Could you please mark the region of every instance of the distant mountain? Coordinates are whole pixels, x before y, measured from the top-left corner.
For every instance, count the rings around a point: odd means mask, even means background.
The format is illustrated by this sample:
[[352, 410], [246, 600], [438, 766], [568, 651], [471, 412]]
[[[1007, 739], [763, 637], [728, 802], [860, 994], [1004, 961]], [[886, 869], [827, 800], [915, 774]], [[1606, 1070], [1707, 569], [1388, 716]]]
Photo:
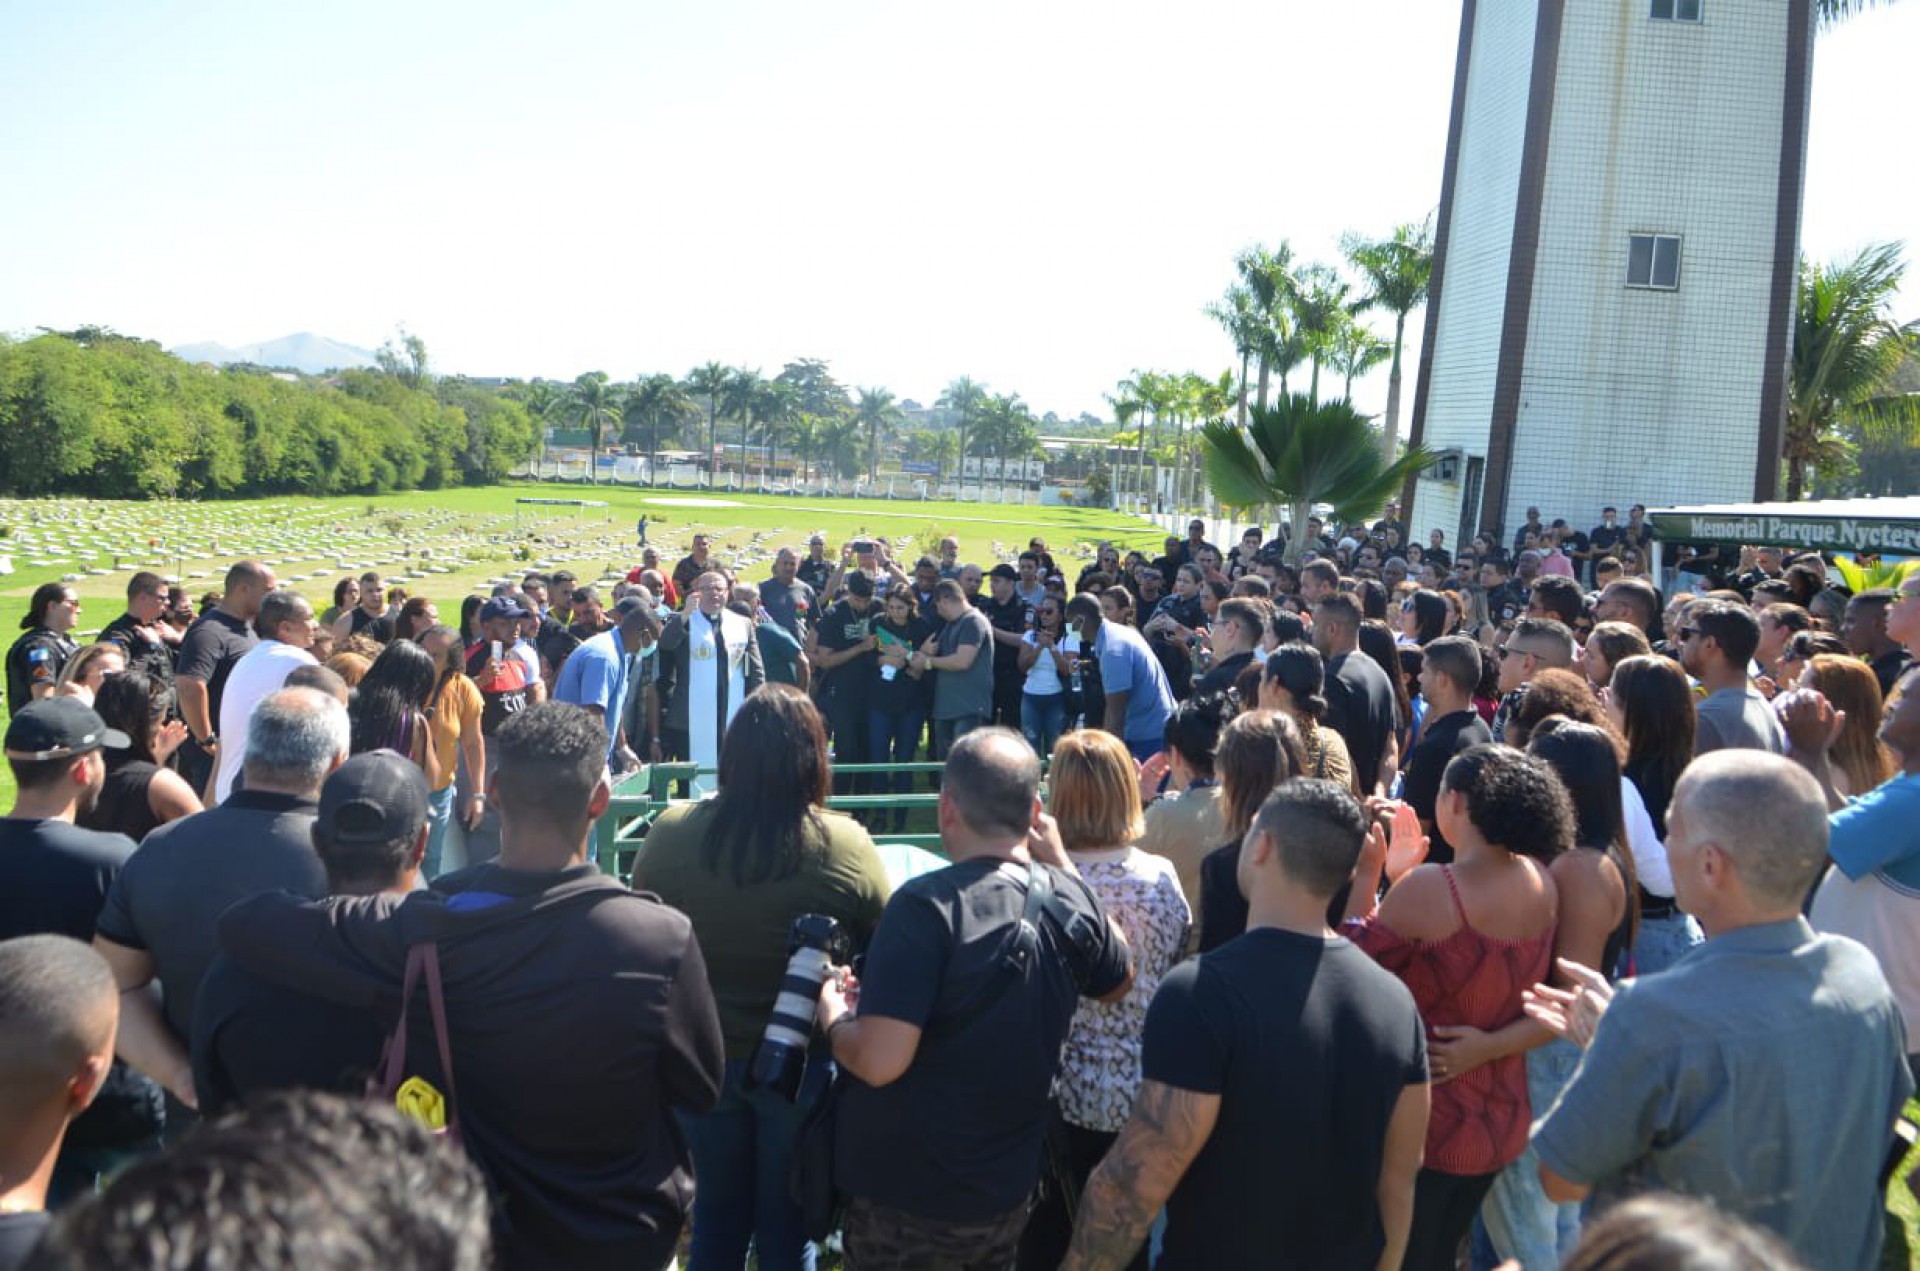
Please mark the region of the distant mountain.
[[331, 370], [375, 366], [376, 360], [374, 352], [317, 335], [303, 332], [262, 343], [233, 347], [207, 342], [176, 347], [169, 351], [188, 362], [209, 362], [220, 365], [241, 362], [267, 367], [291, 369], [309, 374], [320, 374]]

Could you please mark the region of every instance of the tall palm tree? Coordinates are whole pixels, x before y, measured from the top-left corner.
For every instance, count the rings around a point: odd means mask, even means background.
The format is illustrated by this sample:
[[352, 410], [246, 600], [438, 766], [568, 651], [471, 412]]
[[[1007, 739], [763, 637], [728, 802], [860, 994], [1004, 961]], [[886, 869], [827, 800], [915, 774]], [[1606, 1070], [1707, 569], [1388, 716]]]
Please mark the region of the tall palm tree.
[[1314, 263], [1298, 271], [1291, 306], [1297, 330], [1311, 363], [1310, 400], [1318, 403], [1320, 373], [1329, 356], [1332, 341], [1342, 321], [1349, 316], [1352, 304], [1350, 287], [1333, 268], [1324, 264]]
[[1221, 422], [1208, 423], [1202, 431], [1206, 472], [1213, 494], [1223, 504], [1244, 509], [1274, 503], [1290, 507], [1293, 531], [1287, 546], [1288, 560], [1296, 562], [1305, 546], [1305, 523], [1314, 504], [1330, 503], [1337, 518], [1352, 520], [1372, 515], [1394, 496], [1403, 480], [1425, 469], [1435, 457], [1423, 447], [1412, 448], [1391, 463], [1382, 457], [1368, 420], [1344, 400], [1317, 404], [1307, 395], [1290, 395], [1277, 399], [1271, 408], [1255, 407], [1246, 430]]
[[605, 430], [620, 423], [622, 411], [622, 392], [619, 386], [613, 385], [604, 371], [594, 371], [579, 375], [567, 392], [568, 415], [576, 425], [588, 434], [590, 441], [588, 472], [590, 482], [597, 483], [597, 466]]
[[565, 393], [561, 387], [549, 381], [535, 379], [521, 390], [520, 396], [530, 418], [538, 430], [541, 461], [544, 462], [547, 431], [556, 418], [562, 418]]
[[963, 375], [951, 381], [936, 400], [936, 405], [958, 415], [958, 439], [957, 454], [959, 462], [958, 479], [963, 487], [965, 460], [969, 454], [968, 434], [988, 396], [986, 386], [968, 376]]
[[721, 363], [709, 362], [690, 371], [687, 377], [687, 385], [693, 392], [706, 395], [707, 401], [707, 432], [705, 461], [709, 476], [709, 489], [716, 483], [718, 442], [717, 433], [718, 403], [732, 376], [732, 371]]
[[658, 454], [662, 432], [672, 434], [698, 410], [683, 386], [670, 375], [656, 373], [639, 377], [625, 396], [622, 413], [624, 427], [623, 440], [635, 445], [639, 437], [644, 436], [648, 454], [650, 479], [658, 480]]
[[720, 394], [720, 413], [724, 418], [740, 421], [740, 489], [746, 486], [749, 433], [756, 405], [764, 381], [758, 369], [735, 368], [730, 374]]
[[1787, 499], [1799, 500], [1809, 471], [1838, 464], [1848, 453], [1841, 431], [1850, 424], [1920, 440], [1920, 404], [1912, 397], [1891, 392], [1893, 375], [1904, 359], [1920, 351], [1920, 321], [1898, 325], [1889, 314], [1905, 269], [1899, 244], [1878, 244], [1866, 248], [1850, 261], [1817, 268], [1803, 259], [1799, 275], [1787, 418], [1783, 447]]
[[1025, 461], [1038, 446], [1037, 429], [1030, 411], [1017, 393], [990, 394], [981, 408], [975, 435], [976, 448], [984, 454], [996, 455], [1001, 461], [1000, 484], [1003, 498], [1006, 479], [1006, 463]]
[[866, 440], [867, 473], [870, 484], [877, 481], [877, 466], [882, 443], [896, 433], [904, 417], [893, 392], [883, 387], [863, 388], [858, 389], [858, 399], [855, 406], [854, 417], [864, 432]]
[[766, 446], [762, 472], [770, 473], [773, 467], [778, 445], [797, 421], [803, 418], [822, 418], [803, 409], [800, 392], [789, 382], [777, 379], [758, 383], [749, 403], [748, 409], [752, 430]]
[[1107, 395], [1107, 400], [1114, 412], [1116, 431], [1109, 441], [1110, 448], [1121, 444], [1121, 436], [1129, 430], [1144, 408], [1143, 401], [1136, 395], [1132, 380], [1121, 380], [1114, 393]]
[[[1284, 239], [1272, 250], [1256, 246], [1245, 249], [1235, 257], [1235, 267], [1258, 318], [1258, 344], [1254, 350], [1257, 368], [1257, 403], [1263, 407], [1267, 404], [1271, 377], [1278, 365], [1287, 358], [1290, 342], [1288, 310], [1296, 285], [1293, 270], [1293, 253], [1289, 243]], [[1297, 361], [1297, 349], [1292, 356]]]
[[1395, 318], [1384, 432], [1382, 439], [1383, 452], [1390, 460], [1397, 449], [1402, 388], [1402, 355], [1406, 322], [1412, 311], [1427, 303], [1433, 264], [1432, 217], [1424, 223], [1399, 225], [1386, 240], [1369, 240], [1351, 235], [1343, 240], [1343, 252], [1365, 280], [1368, 292], [1362, 306], [1391, 312]]
[[1210, 303], [1204, 307], [1205, 314], [1223, 327], [1233, 342], [1239, 361], [1238, 396], [1238, 423], [1244, 427], [1246, 419], [1249, 365], [1254, 354], [1261, 346], [1261, 318], [1250, 289], [1242, 283], [1235, 283], [1228, 288], [1221, 300]]

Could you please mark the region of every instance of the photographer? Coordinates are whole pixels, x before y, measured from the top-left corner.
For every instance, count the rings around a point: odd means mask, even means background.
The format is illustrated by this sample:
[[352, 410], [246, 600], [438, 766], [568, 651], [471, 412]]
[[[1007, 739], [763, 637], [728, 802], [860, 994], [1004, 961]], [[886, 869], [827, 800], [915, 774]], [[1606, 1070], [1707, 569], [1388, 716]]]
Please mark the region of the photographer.
[[[818, 1013], [846, 1079], [839, 1106], [835, 1180], [851, 1198], [844, 1236], [848, 1271], [940, 1265], [1010, 1265], [1040, 1173], [1051, 1086], [1061, 1064], [1062, 1046], [1081, 995], [1116, 1001], [1132, 983], [1130, 952], [1068, 860], [1052, 820], [1039, 808], [1039, 760], [1017, 733], [981, 728], [953, 743], [937, 812], [944, 848], [954, 865], [907, 882], [891, 899], [874, 936], [863, 980], [823, 986]], [[1052, 892], [1032, 922], [1026, 918]]]
[[814, 1251], [802, 1233], [800, 1211], [785, 1187], [767, 1188], [760, 1180], [786, 1177], [799, 1128], [825, 1088], [825, 1054], [808, 1063], [797, 1101], [748, 1081], [748, 1068], [781, 988], [790, 926], [799, 915], [821, 915], [837, 921], [857, 950], [866, 948], [888, 894], [887, 878], [867, 832], [848, 816], [824, 810], [831, 772], [820, 714], [803, 693], [791, 686], [769, 685], [749, 696], [723, 742], [715, 798], [670, 808], [651, 826], [632, 881], [687, 915], [702, 949], [710, 952], [709, 977], [719, 1010], [727, 1061], [719, 1103], [710, 1113], [679, 1113], [697, 1176], [691, 1259], [698, 1267], [744, 1267], [750, 1241], [766, 1271], [813, 1266]]

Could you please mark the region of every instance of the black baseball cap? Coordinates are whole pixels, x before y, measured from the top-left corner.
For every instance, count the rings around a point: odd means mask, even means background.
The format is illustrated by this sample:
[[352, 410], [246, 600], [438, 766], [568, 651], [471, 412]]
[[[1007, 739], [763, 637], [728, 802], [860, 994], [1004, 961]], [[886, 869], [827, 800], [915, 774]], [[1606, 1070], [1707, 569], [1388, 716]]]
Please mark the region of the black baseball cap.
[[380, 749], [351, 757], [326, 778], [319, 796], [316, 829], [326, 841], [341, 843], [388, 843], [416, 836], [427, 822], [429, 793], [424, 773], [412, 761], [392, 750]]
[[478, 617], [482, 621], [501, 619], [517, 619], [534, 616], [512, 596], [497, 596], [483, 603]]
[[76, 697], [50, 696], [32, 702], [20, 708], [12, 717], [5, 734], [4, 749], [7, 758], [31, 762], [68, 758], [101, 748], [124, 749], [130, 745], [130, 739], [125, 733], [109, 728], [96, 712]]
[[989, 577], [1010, 580], [1017, 580], [1019, 576], [1017, 571], [1013, 566], [1003, 563], [995, 565], [989, 572]]

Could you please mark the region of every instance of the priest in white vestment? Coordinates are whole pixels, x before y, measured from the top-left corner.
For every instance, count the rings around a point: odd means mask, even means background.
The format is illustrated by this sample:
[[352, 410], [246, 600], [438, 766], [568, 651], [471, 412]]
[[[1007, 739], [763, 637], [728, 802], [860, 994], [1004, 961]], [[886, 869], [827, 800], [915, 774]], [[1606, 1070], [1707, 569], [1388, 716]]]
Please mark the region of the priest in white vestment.
[[[753, 621], [726, 610], [727, 582], [721, 574], [710, 572], [696, 578], [684, 610], [668, 617], [658, 638], [659, 680], [656, 688], [665, 709], [659, 733], [664, 758], [671, 761], [690, 761], [705, 769], [717, 768], [721, 738], [746, 696], [765, 682], [764, 670]], [[696, 798], [717, 788], [714, 777], [709, 772], [697, 778], [692, 792]]]

